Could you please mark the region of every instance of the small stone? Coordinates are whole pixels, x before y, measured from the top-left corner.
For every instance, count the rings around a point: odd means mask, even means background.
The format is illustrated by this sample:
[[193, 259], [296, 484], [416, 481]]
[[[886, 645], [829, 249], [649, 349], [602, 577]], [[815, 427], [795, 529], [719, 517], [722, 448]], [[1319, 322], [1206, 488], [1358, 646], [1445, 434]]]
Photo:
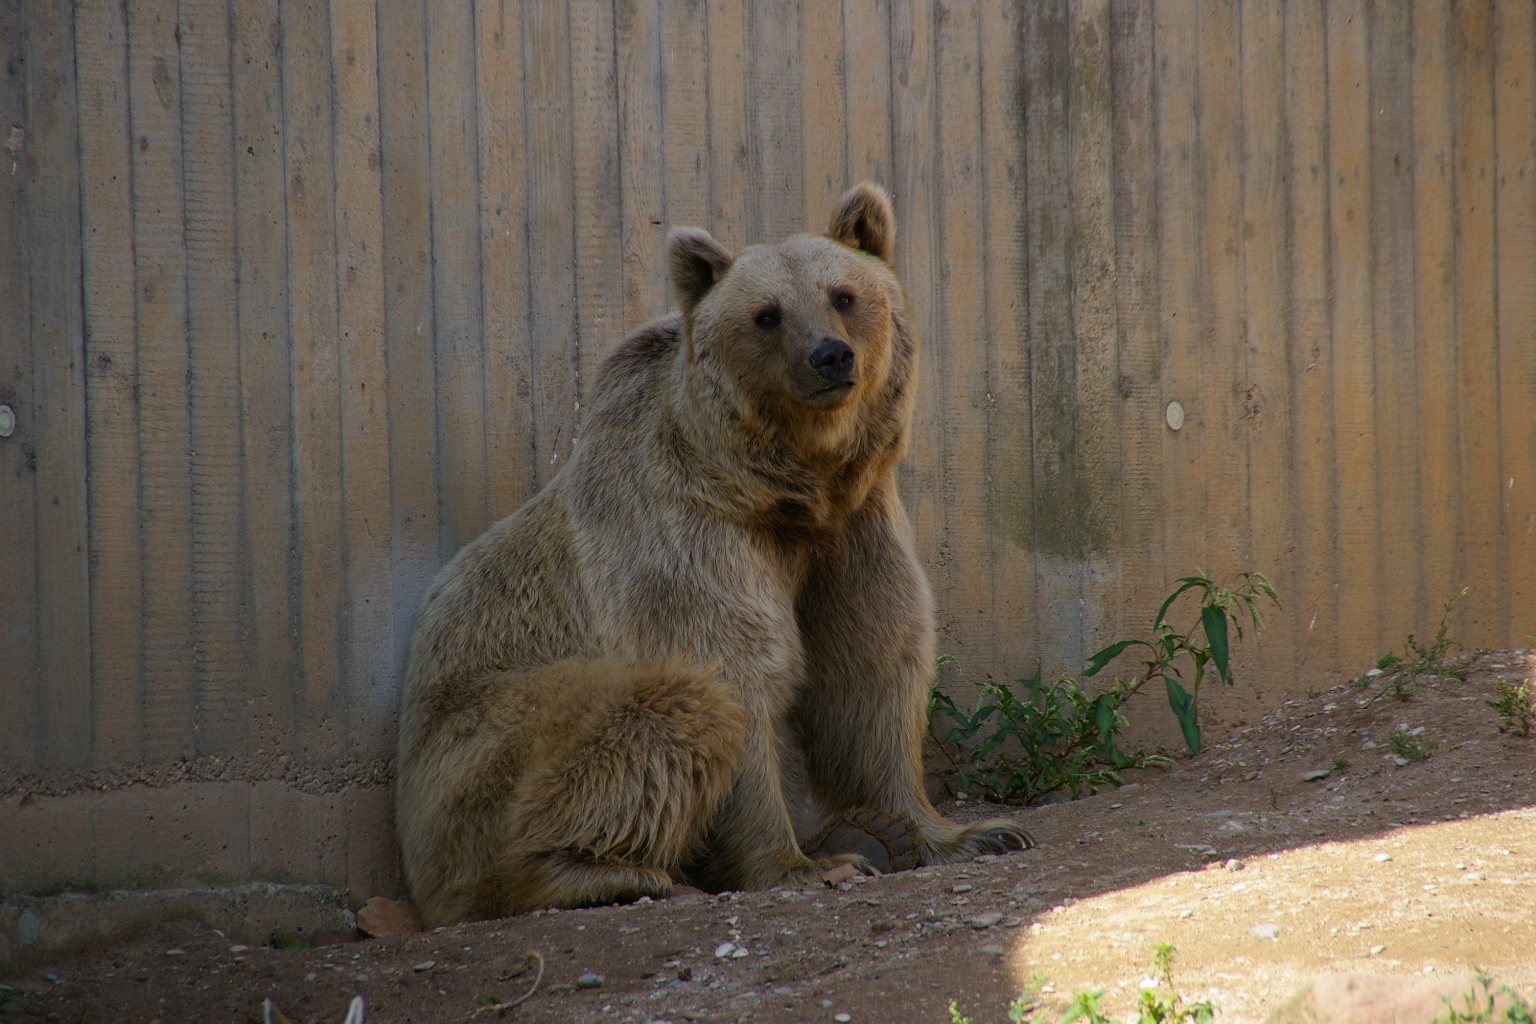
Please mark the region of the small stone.
[[413, 971], [422, 972], [430, 970], [436, 966], [435, 960], [429, 959], [414, 965]]
[[165, 955], [170, 956], [178, 956], [185, 955], [185, 950], [178, 948], [174, 948], [166, 950]]
[[719, 944], [714, 951], [715, 958], [719, 959], [729, 957], [736, 949], [734, 942], [726, 941]]
[[957, 894], [973, 891], [974, 887], [971, 883], [958, 883], [952, 887], [951, 891]]
[[884, 949], [889, 945], [888, 940], [882, 939], [874, 941], [873, 945], [877, 948]]
[[744, 946], [737, 946], [730, 955], [733, 959], [744, 958], [750, 955], [749, 949]]
[[1274, 923], [1261, 923], [1255, 925], [1248, 929], [1249, 934], [1255, 938], [1263, 940], [1265, 939], [1277, 941], [1280, 929], [1278, 925]]
[[979, 947], [979, 952], [985, 955], [996, 957], [1004, 956], [1005, 950], [1003, 946], [995, 944], [986, 944]]
[[1178, 917], [1184, 920], [1193, 916], [1193, 911], [1186, 909], [1181, 909], [1178, 913]]
[[589, 989], [598, 988], [603, 986], [605, 979], [603, 975], [588, 971], [581, 974], [578, 978], [576, 983], [578, 988]]
[[842, 863], [828, 870], [822, 874], [823, 881], [829, 886], [835, 887], [842, 883], [848, 882], [859, 875], [858, 869], [849, 863]]
[[1386, 948], [1385, 945], [1378, 944], [1370, 947], [1369, 954], [1373, 956], [1379, 955], [1384, 952]]
[[1486, 873], [1479, 871], [1472, 871], [1463, 876], [1463, 881], [1481, 881], [1486, 880]]
[[1304, 772], [1301, 776], [1302, 781], [1319, 781], [1328, 778], [1331, 773], [1330, 770], [1321, 769]]
[[794, 994], [794, 990], [787, 986], [777, 986], [772, 989], [772, 994], [779, 996], [790, 996]]
[[1373, 668], [1365, 673], [1366, 676], [1372, 678], [1377, 677], [1383, 674], [1382, 668]]
[[848, 1024], [851, 1022], [852, 1018], [850, 1014], [846, 1012], [840, 1012], [834, 1015], [833, 1020], [841, 1024]]
[[1373, 860], [1376, 862], [1389, 862], [1394, 858], [1388, 853], [1382, 852], [1374, 855]]
[[1392, 759], [1395, 764], [1400, 767], [1408, 765], [1410, 762], [1407, 758], [1400, 756], [1394, 756]]
[[977, 929], [985, 929], [993, 926], [1001, 922], [1004, 916], [1000, 913], [992, 912], [982, 913], [966, 919], [966, 923]]
[[248, 951], [250, 947], [244, 944], [235, 944], [229, 947], [229, 952], [235, 954], [243, 953]]
[[1226, 861], [1225, 866], [1227, 870], [1235, 872], [1244, 870], [1245, 866], [1243, 861], [1236, 859], [1230, 859]]

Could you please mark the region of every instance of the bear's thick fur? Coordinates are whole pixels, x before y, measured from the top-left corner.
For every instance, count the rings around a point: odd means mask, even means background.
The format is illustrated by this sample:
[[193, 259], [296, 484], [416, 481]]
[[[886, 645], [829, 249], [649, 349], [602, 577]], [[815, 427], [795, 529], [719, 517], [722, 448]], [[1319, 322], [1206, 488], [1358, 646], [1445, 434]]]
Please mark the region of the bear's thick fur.
[[665, 894], [681, 876], [712, 889], [804, 885], [838, 862], [868, 866], [856, 852], [810, 859], [799, 844], [836, 815], [863, 807], [911, 823], [922, 863], [940, 863], [1032, 844], [1018, 825], [1002, 819], [961, 827], [939, 816], [924, 794], [919, 753], [934, 652], [931, 598], [894, 481], [911, 417], [919, 353], [891, 261], [896, 226], [886, 193], [865, 183], [842, 198], [826, 237], [800, 236], [733, 257], [703, 231], [679, 228], [669, 239], [670, 274], [683, 309], [628, 336], [602, 366], [587, 429], [566, 467], [538, 495], [460, 552], [432, 583], [413, 632], [400, 724], [396, 815], [408, 885], [428, 926], [549, 906], [580, 906]]

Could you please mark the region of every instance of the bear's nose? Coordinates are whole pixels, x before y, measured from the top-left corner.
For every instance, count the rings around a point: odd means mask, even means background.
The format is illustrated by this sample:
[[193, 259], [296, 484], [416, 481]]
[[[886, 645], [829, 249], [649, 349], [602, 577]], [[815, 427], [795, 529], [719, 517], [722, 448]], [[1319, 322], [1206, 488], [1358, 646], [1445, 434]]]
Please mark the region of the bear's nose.
[[852, 370], [856, 356], [848, 343], [835, 339], [828, 339], [810, 354], [809, 362], [819, 375], [830, 382], [842, 382]]

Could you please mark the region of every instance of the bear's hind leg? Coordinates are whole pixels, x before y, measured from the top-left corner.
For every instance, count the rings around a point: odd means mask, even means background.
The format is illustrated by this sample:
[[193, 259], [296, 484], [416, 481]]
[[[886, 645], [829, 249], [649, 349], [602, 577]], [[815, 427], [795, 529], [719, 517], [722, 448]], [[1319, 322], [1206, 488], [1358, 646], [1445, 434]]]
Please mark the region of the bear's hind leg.
[[[745, 711], [714, 670], [681, 662], [641, 663], [606, 660], [564, 666], [562, 671], [603, 678], [601, 687], [584, 686], [579, 678], [548, 692], [564, 695], [569, 707], [543, 717], [567, 723], [536, 743], [529, 768], [517, 786], [509, 831], [510, 842], [496, 869], [485, 880], [480, 897], [482, 914], [513, 913], [550, 906], [577, 907], [666, 894], [683, 861], [701, 844], [706, 827], [730, 789], [745, 736]], [[594, 689], [606, 697], [593, 701]]]

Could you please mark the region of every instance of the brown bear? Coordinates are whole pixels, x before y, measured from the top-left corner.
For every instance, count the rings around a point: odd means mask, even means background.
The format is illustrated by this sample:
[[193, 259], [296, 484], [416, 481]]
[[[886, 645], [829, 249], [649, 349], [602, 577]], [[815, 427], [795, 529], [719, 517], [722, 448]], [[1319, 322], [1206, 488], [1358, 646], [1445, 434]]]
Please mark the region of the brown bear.
[[[682, 308], [628, 336], [603, 363], [587, 428], [566, 466], [537, 496], [461, 551], [431, 584], [412, 636], [399, 730], [397, 820], [407, 881], [427, 926], [552, 906], [570, 907], [665, 895], [678, 878], [716, 890], [807, 884], [833, 865], [943, 863], [1033, 845], [1029, 835], [1007, 819], [960, 826], [938, 815], [923, 791], [920, 747], [934, 655], [932, 600], [893, 477], [906, 446], [918, 368], [917, 344], [892, 263], [895, 221], [885, 192], [863, 183], [840, 200], [826, 236], [799, 236], [732, 256], [701, 229], [676, 229], [668, 240], [670, 275]], [[907, 834], [880, 864], [892, 824]]]

